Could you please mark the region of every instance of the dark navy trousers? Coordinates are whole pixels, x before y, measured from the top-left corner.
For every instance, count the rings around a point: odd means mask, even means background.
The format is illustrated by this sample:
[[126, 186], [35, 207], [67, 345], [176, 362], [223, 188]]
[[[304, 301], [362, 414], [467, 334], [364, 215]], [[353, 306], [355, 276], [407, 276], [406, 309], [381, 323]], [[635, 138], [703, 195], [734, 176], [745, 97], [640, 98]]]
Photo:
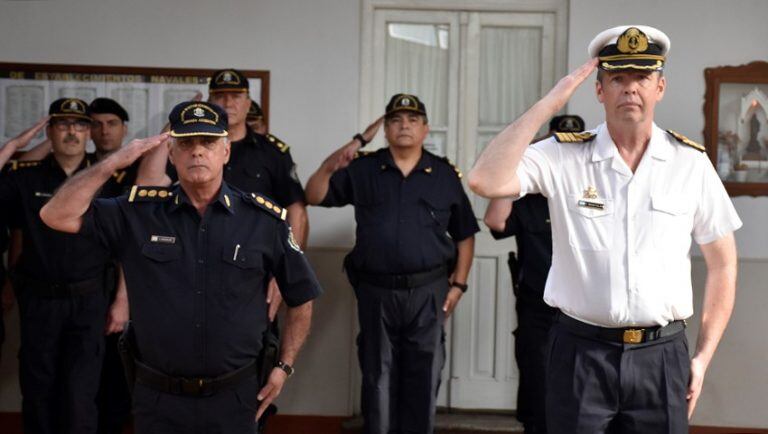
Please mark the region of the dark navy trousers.
[[357, 298], [360, 333], [358, 337], [358, 354], [362, 375], [362, 411], [364, 419], [364, 434], [399, 434], [412, 433], [427, 434], [433, 431], [437, 395], [440, 383], [440, 376], [445, 360], [444, 313], [442, 309], [448, 290], [448, 279], [441, 279], [430, 284], [410, 289], [385, 289], [361, 282], [355, 289]]

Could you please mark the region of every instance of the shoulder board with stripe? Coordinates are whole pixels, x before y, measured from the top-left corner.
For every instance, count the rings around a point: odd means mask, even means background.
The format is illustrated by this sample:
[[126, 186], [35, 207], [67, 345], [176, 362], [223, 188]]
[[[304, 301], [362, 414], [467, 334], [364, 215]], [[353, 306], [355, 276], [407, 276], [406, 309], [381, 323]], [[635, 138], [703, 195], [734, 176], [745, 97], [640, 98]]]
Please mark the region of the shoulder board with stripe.
[[439, 159], [443, 161], [453, 168], [456, 174], [460, 180], [463, 176], [463, 175], [459, 168], [455, 165], [446, 157], [439, 157]]
[[285, 153], [289, 150], [289, 146], [276, 137], [271, 134], [267, 134], [266, 137], [269, 142], [276, 146], [281, 153]]
[[675, 138], [676, 140], [685, 145], [693, 148], [704, 153], [707, 149], [702, 145], [698, 143], [691, 140], [685, 136], [672, 130], [666, 130], [669, 134]]
[[354, 156], [354, 159], [356, 159], [373, 155], [375, 154], [375, 151], [365, 151], [359, 150], [361, 151], [357, 151]]
[[596, 134], [588, 132], [584, 132], [580, 133], [554, 133], [554, 136], [557, 141], [561, 143], [583, 143], [591, 141], [596, 137]]
[[287, 215], [287, 210], [279, 205], [269, 198], [260, 194], [252, 193], [248, 194], [246, 192], [243, 197], [246, 201], [252, 203], [262, 210], [274, 217], [280, 220], [285, 220]]
[[164, 201], [170, 199], [174, 194], [171, 189], [164, 187], [142, 186], [135, 185], [131, 188], [127, 202], [141, 202]]
[[36, 167], [40, 165], [41, 161], [37, 160], [33, 161], [24, 161], [12, 160], [6, 164], [10, 166], [10, 170], [13, 171], [29, 168]]

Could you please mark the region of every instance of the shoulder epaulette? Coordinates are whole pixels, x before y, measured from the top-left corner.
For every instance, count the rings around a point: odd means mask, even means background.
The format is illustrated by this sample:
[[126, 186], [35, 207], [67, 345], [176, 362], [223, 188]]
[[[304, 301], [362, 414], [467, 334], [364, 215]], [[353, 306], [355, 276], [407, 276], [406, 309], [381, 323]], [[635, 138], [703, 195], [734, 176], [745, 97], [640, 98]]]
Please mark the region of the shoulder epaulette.
[[27, 161], [12, 160], [7, 163], [10, 167], [10, 171], [17, 171], [15, 170], [30, 168], [39, 166], [42, 163], [39, 160]]
[[265, 196], [254, 193], [243, 194], [243, 198], [248, 202], [252, 203], [272, 216], [284, 221], [287, 215], [287, 210], [279, 206], [272, 200]]
[[666, 130], [668, 133], [681, 143], [685, 145], [693, 148], [704, 153], [707, 149], [702, 145], [691, 140], [685, 136], [672, 130]]
[[120, 170], [113, 173], [112, 176], [118, 184], [122, 182], [128, 172], [125, 170]]
[[439, 157], [439, 159], [443, 161], [453, 168], [456, 174], [460, 180], [463, 176], [463, 175], [459, 168], [455, 165], [446, 157]]
[[583, 143], [591, 141], [596, 137], [595, 133], [588, 132], [574, 133], [569, 132], [567, 133], [554, 133], [554, 136], [557, 141], [561, 143]]
[[128, 199], [128, 202], [139, 202], [162, 201], [168, 200], [170, 198], [174, 195], [173, 191], [167, 187], [141, 186], [135, 185], [131, 188]]
[[365, 151], [359, 150], [361, 151], [357, 151], [354, 155], [354, 159], [357, 159], [363, 157], [370, 156], [376, 153], [374, 152], [376, 151]]
[[273, 135], [271, 134], [267, 134], [266, 137], [269, 142], [276, 146], [281, 153], [285, 153], [289, 150], [289, 146]]

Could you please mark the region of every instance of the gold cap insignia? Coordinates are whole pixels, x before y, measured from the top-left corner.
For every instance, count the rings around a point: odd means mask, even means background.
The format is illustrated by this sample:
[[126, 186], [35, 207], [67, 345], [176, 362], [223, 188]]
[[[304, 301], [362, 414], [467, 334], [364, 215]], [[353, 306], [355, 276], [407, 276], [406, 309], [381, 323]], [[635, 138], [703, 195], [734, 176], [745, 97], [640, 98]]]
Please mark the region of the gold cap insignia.
[[622, 53], [636, 54], [645, 52], [648, 48], [649, 44], [648, 37], [641, 31], [637, 28], [631, 27], [618, 37], [617, 44], [617, 49]]

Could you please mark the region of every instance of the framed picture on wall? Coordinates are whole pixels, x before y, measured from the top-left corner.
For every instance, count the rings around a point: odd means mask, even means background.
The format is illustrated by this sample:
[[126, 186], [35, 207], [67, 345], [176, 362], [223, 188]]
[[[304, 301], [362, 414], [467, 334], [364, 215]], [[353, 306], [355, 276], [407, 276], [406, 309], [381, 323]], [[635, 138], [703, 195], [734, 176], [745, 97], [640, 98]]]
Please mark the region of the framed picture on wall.
[[724, 66], [705, 69], [706, 90], [704, 110], [705, 114], [705, 126], [704, 137], [708, 154], [727, 190], [731, 196], [746, 195], [756, 196], [768, 194], [768, 62], [759, 61], [740, 66]]
[[[207, 97], [208, 79], [216, 69], [197, 69], [40, 64], [0, 63], [0, 143], [7, 141], [32, 125], [47, 113], [51, 102], [61, 97], [76, 97], [88, 102], [98, 97], [113, 98], [129, 112], [128, 135], [125, 140], [150, 136], [159, 133], [165, 124], [171, 108], [180, 102], [192, 99], [199, 93]], [[269, 71], [255, 70], [241, 70], [249, 78], [250, 96], [263, 108], [265, 124], [269, 122]]]

